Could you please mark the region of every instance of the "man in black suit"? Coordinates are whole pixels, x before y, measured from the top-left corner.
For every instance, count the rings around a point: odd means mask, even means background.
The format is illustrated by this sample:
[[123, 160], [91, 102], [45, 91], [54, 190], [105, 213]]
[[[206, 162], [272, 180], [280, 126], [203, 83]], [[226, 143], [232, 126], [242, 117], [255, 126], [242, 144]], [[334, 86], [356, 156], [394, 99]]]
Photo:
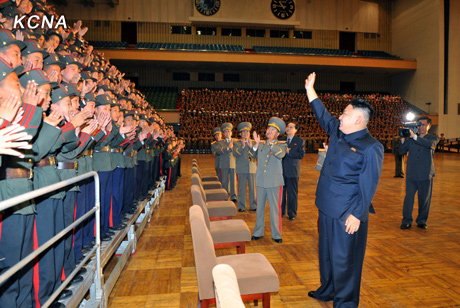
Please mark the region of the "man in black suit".
[[410, 133], [411, 135], [409, 139], [401, 138], [401, 144], [399, 148], [399, 154], [404, 155], [409, 152], [407, 161], [406, 180], [406, 194], [403, 207], [403, 217], [401, 229], [409, 229], [413, 223], [412, 214], [414, 203], [415, 194], [418, 190], [418, 199], [419, 203], [418, 214], [416, 221], [419, 228], [426, 229], [427, 227], [426, 220], [427, 222], [431, 202], [433, 179], [435, 172], [433, 161], [434, 154], [439, 137], [428, 134], [431, 124], [431, 119], [425, 116], [418, 119], [421, 124], [418, 135], [414, 133], [411, 129]]
[[319, 242], [318, 249], [321, 286], [315, 291], [309, 291], [308, 296], [324, 301], [334, 300], [333, 308], [358, 308], [362, 269], [367, 241], [368, 221], [369, 213], [375, 213], [371, 203], [377, 188], [382, 169], [384, 148], [381, 143], [371, 136], [366, 126], [374, 113], [372, 106], [362, 99], [353, 99], [338, 119], [331, 115], [319, 99], [314, 89], [315, 73], [311, 73], [305, 83], [308, 99], [315, 115], [321, 126], [326, 131], [330, 138], [327, 155], [323, 164], [317, 186], [315, 203], [318, 209]]
[[284, 217], [286, 213], [286, 203], [287, 205], [287, 211], [289, 218], [291, 221], [295, 219], [297, 215], [298, 195], [298, 185], [300, 174], [300, 162], [305, 153], [304, 148], [304, 141], [302, 138], [295, 136], [299, 126], [297, 123], [290, 122], [286, 127], [287, 140], [286, 138], [287, 147], [286, 154], [282, 161], [284, 182], [282, 201], [282, 216]]

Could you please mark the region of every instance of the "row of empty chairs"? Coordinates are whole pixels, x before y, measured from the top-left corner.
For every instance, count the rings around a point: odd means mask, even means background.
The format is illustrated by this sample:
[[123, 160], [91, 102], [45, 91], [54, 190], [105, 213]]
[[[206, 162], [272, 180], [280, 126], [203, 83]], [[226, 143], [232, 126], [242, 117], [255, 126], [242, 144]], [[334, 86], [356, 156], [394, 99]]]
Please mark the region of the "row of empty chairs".
[[[258, 300], [262, 300], [264, 308], [270, 307], [270, 293], [279, 291], [279, 279], [273, 267], [264, 255], [257, 253], [245, 254], [245, 243], [251, 241], [251, 233], [247, 225], [243, 220], [230, 218], [236, 215], [236, 208], [233, 202], [227, 200], [229, 195], [222, 187], [216, 176], [203, 176], [195, 159], [192, 163], [192, 183], [191, 190], [193, 205], [189, 211], [196, 270], [201, 307], [206, 308], [213, 304], [223, 308], [232, 307], [244, 307], [243, 301], [254, 301], [254, 305], [257, 306]], [[215, 248], [237, 247], [237, 255], [216, 256]], [[216, 209], [215, 202], [220, 202], [220, 207]]]
[[178, 89], [174, 87], [138, 87], [140, 91], [145, 94], [145, 99], [156, 109], [177, 109], [177, 103]]
[[245, 52], [243, 46], [239, 45], [215, 44], [199, 44], [177, 43], [169, 43], [147, 42], [142, 42], [135, 45], [135, 49], [163, 50], [182, 51], [208, 52]]
[[290, 47], [282, 47], [260, 46], [254, 46], [253, 49], [255, 53], [265, 53], [288, 54], [310, 55], [333, 56], [347, 56], [351, 57], [356, 56], [348, 50], [340, 49], [334, 49], [312, 48]]
[[108, 41], [89, 41], [89, 44], [93, 46], [94, 48], [99, 49], [124, 49], [128, 48], [129, 45], [128, 42]]

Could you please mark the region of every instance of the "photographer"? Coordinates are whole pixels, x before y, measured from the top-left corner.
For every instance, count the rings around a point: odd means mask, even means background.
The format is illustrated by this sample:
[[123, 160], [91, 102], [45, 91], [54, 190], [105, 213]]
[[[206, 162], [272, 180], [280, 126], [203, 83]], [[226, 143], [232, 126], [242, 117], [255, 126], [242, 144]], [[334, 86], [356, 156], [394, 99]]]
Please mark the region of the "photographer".
[[410, 137], [407, 141], [406, 138], [401, 138], [401, 144], [399, 148], [399, 153], [403, 155], [409, 152], [407, 161], [406, 180], [406, 194], [403, 207], [403, 217], [401, 229], [410, 229], [413, 220], [412, 215], [415, 194], [418, 190], [419, 211], [416, 221], [418, 228], [426, 229], [431, 200], [433, 181], [435, 174], [433, 160], [434, 152], [440, 137], [428, 134], [431, 124], [431, 119], [425, 116], [418, 118], [420, 124], [417, 135], [410, 129]]

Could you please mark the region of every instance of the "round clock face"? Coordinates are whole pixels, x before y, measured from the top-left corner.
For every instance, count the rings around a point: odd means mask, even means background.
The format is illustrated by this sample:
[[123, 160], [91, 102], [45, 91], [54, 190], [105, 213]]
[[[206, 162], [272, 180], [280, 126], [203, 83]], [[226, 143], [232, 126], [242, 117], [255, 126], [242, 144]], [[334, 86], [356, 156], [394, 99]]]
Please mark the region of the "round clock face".
[[295, 5], [294, 0], [272, 0], [271, 3], [271, 8], [272, 12], [277, 18], [282, 19], [287, 19], [291, 17], [294, 13], [295, 9]]
[[214, 15], [219, 9], [221, 4], [221, 0], [195, 0], [195, 6], [198, 12], [206, 16]]

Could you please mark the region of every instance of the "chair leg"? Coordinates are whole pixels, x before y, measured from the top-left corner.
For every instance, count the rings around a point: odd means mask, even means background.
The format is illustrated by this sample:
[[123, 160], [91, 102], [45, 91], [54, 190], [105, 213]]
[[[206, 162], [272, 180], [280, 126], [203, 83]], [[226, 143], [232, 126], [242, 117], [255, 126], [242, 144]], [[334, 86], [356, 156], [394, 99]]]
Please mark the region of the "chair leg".
[[209, 299], [204, 299], [206, 300], [202, 300], [201, 303], [201, 308], [209, 308], [210, 303]]
[[241, 243], [243, 244], [237, 246], [237, 254], [245, 254], [245, 242]]
[[254, 306], [256, 306], [257, 308], [258, 304], [258, 300], [254, 300]]
[[270, 308], [270, 293], [263, 293], [263, 308]]

